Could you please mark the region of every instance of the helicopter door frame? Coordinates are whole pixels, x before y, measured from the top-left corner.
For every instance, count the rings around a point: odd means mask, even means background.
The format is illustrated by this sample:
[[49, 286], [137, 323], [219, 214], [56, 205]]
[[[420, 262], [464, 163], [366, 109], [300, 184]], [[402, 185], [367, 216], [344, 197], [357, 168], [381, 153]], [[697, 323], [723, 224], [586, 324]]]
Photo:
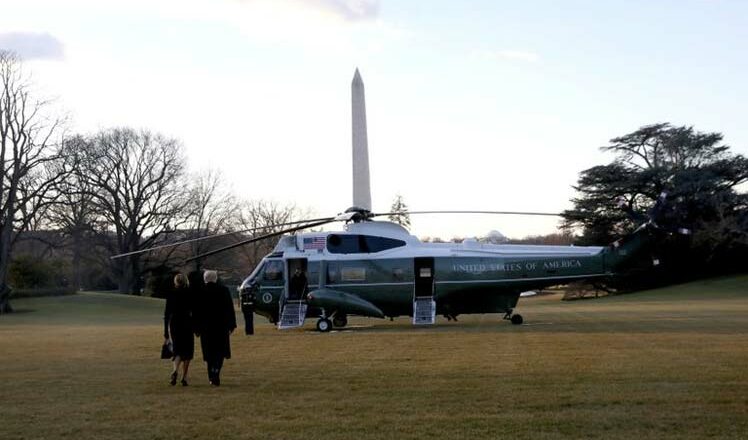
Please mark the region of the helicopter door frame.
[[303, 292], [297, 297], [291, 298], [290, 286], [290, 282], [297, 267], [301, 267], [302, 270], [307, 278], [307, 291], [309, 284], [308, 259], [304, 257], [302, 258], [289, 258], [285, 260], [285, 268], [287, 274], [284, 285], [284, 298], [286, 301], [293, 300], [301, 300], [305, 298], [304, 294], [307, 292]]
[[416, 257], [414, 260], [414, 298], [433, 298], [434, 294], [434, 271], [435, 261], [434, 257]]

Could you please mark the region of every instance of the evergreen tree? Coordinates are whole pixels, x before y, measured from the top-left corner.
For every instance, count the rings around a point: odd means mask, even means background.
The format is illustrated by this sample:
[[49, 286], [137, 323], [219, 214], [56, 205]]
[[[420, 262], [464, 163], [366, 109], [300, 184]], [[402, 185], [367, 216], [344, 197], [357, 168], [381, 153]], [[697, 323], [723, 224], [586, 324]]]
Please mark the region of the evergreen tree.
[[[401, 195], [398, 194], [392, 204], [390, 210], [391, 214], [389, 216], [389, 220], [402, 226], [408, 230], [411, 226], [409, 214], [407, 212], [408, 208]], [[398, 213], [400, 214], [393, 214]]]
[[[612, 139], [602, 150], [614, 153], [616, 157], [610, 164], [596, 166], [581, 172], [576, 189], [579, 195], [573, 199], [574, 208], [563, 213], [565, 227], [569, 229], [581, 228], [580, 244], [606, 244], [634, 229], [643, 219], [632, 219], [625, 211], [643, 213], [651, 209], [661, 192], [668, 191], [667, 209], [657, 213], [656, 222], [667, 229], [682, 226], [692, 229], [694, 234], [688, 255], [691, 262], [723, 261], [748, 251], [748, 194], [738, 192], [738, 185], [748, 181], [748, 158], [730, 152], [727, 145], [722, 144], [723, 134], [699, 132], [688, 126], [675, 127], [667, 122], [643, 127], [632, 133]], [[622, 202], [626, 209], [621, 209]]]

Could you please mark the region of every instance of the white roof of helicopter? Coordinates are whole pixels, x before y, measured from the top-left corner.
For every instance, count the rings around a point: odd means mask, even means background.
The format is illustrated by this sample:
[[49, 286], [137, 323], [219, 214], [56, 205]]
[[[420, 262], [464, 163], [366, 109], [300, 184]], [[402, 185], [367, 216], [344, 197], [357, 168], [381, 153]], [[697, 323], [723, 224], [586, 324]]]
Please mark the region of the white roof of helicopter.
[[412, 235], [402, 226], [396, 223], [385, 221], [365, 221], [367, 222], [349, 223], [345, 226], [346, 232], [353, 234], [360, 234], [376, 236], [399, 239], [405, 241], [408, 243], [412, 242], [416, 243], [420, 243], [420, 240], [416, 237]]
[[337, 234], [359, 234], [403, 240], [407, 245], [375, 253], [367, 253], [367, 258], [403, 258], [425, 256], [441, 257], [458, 256], [473, 256], [477, 257], [496, 256], [512, 257], [539, 256], [576, 256], [593, 255], [602, 251], [602, 247], [587, 247], [497, 244], [480, 243], [476, 240], [471, 238], [465, 240], [461, 243], [422, 243], [416, 236], [412, 235], [404, 228], [398, 224], [386, 221], [367, 221], [356, 223], [350, 223], [345, 226], [345, 231], [328, 231], [303, 233], [281, 240], [275, 250], [308, 256], [325, 254], [360, 258], [361, 254], [329, 254], [325, 246], [309, 249], [304, 249], [304, 239], [324, 239], [324, 244], [328, 235]]

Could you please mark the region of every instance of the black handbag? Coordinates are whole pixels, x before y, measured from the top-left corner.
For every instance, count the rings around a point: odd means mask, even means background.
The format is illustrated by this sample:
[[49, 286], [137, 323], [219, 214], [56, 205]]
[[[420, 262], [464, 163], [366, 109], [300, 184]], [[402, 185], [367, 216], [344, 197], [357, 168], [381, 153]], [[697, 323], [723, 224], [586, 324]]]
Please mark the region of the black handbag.
[[171, 341], [167, 341], [169, 342], [165, 342], [162, 346], [161, 353], [161, 359], [170, 359], [174, 357], [173, 346]]

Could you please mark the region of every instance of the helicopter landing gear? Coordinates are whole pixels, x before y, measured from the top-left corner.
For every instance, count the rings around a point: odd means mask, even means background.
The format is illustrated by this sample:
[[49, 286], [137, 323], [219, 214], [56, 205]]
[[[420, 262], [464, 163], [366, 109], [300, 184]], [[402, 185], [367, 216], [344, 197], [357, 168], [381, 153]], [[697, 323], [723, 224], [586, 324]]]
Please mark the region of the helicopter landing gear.
[[332, 323], [334, 327], [341, 328], [345, 327], [347, 324], [347, 316], [343, 314], [339, 315], [337, 315], [333, 317]]
[[508, 320], [510, 320], [513, 325], [521, 325], [523, 322], [523, 317], [519, 314], [513, 314], [513, 310], [508, 310], [510, 311], [507, 311], [503, 318], [503, 319]]
[[326, 318], [320, 318], [317, 322], [316, 326], [317, 330], [324, 333], [324, 332], [328, 332], [332, 329], [332, 324], [330, 320]]

